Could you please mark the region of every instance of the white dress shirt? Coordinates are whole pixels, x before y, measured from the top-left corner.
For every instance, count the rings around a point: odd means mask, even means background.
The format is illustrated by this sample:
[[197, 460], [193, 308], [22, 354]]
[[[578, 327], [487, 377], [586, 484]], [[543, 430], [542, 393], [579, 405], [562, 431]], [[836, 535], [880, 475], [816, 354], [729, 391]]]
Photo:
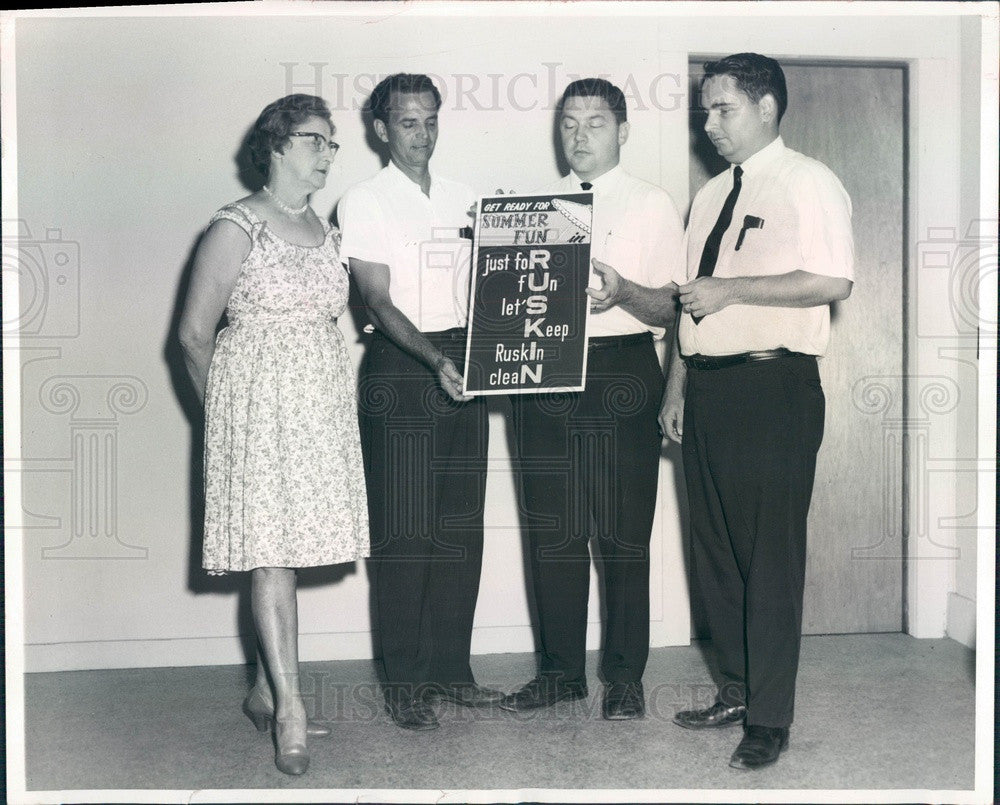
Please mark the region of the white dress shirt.
[[[853, 280], [854, 257], [850, 199], [836, 175], [821, 163], [786, 147], [780, 136], [741, 164], [743, 176], [731, 223], [722, 238], [713, 277], [776, 276], [798, 270]], [[679, 335], [681, 354], [718, 356], [779, 348], [821, 356], [828, 345], [830, 325], [829, 304], [803, 308], [743, 305], [732, 305], [704, 317], [696, 326], [690, 314], [682, 314]], [[733, 185], [733, 165], [730, 169], [707, 182], [693, 200], [686, 236], [687, 274], [676, 280], [679, 284], [696, 278], [704, 244]], [[735, 247], [746, 222], [748, 226], [738, 252]]]
[[472, 188], [433, 174], [428, 198], [419, 186], [391, 162], [374, 176], [350, 188], [340, 200], [337, 217], [343, 235], [339, 255], [346, 266], [350, 258], [388, 265], [390, 270], [390, 297], [394, 305], [422, 332], [433, 332], [466, 326], [471, 256], [471, 240], [460, 237], [460, 230], [474, 223], [468, 211], [477, 200]]
[[[615, 269], [622, 277], [647, 287], [662, 287], [683, 273], [683, 226], [675, 205], [666, 190], [627, 174], [620, 165], [591, 181], [594, 198], [591, 256]], [[664, 330], [643, 323], [617, 306], [603, 312], [590, 314], [587, 337], [618, 336], [651, 331], [656, 338], [662, 338]], [[542, 192], [555, 193], [580, 193], [582, 180], [572, 172]], [[601, 279], [591, 271], [590, 286], [601, 287]]]

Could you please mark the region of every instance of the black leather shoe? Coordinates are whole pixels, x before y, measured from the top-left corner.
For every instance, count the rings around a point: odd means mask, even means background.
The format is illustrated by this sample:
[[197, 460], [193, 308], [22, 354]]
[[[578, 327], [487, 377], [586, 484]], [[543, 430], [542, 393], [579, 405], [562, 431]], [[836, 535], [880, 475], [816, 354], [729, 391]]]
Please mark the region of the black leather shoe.
[[709, 708], [698, 710], [689, 710], [677, 712], [673, 719], [674, 723], [688, 729], [698, 729], [724, 727], [733, 725], [743, 722], [746, 716], [746, 709], [745, 705], [728, 706], [721, 702], [716, 702]]
[[500, 707], [509, 711], [519, 712], [547, 707], [564, 700], [574, 700], [587, 697], [588, 693], [586, 682], [581, 680], [567, 682], [559, 681], [551, 677], [539, 676], [532, 680], [514, 693], [504, 696], [500, 702]]
[[398, 697], [390, 697], [386, 703], [386, 710], [396, 725], [404, 729], [419, 731], [431, 730], [438, 727], [439, 723], [435, 715], [421, 697], [414, 698]]
[[473, 683], [465, 683], [456, 685], [436, 686], [430, 695], [437, 698], [441, 701], [454, 703], [462, 706], [475, 708], [490, 707], [499, 704], [504, 695], [499, 691], [483, 687]]
[[602, 705], [602, 717], [607, 720], [627, 720], [644, 718], [645, 708], [643, 687], [641, 682], [624, 683], [620, 682], [613, 682], [606, 685]]
[[754, 725], [748, 725], [744, 737], [731, 757], [729, 765], [734, 768], [748, 770], [758, 769], [772, 764], [776, 762], [781, 752], [788, 746], [789, 738], [789, 729]]

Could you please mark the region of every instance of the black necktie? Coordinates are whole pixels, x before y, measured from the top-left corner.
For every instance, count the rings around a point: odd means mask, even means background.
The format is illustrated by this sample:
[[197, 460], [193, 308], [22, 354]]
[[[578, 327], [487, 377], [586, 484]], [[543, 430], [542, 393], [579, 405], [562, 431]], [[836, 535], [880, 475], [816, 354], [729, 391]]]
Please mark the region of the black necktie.
[[582, 189], [582, 190], [587, 191], [591, 190], [592, 186], [593, 185], [589, 182], [582, 182], [580, 185]]
[[[733, 186], [725, 200], [716, 222], [708, 236], [705, 243], [699, 265], [698, 277], [709, 276], [713, 274], [717, 261], [722, 238], [731, 222], [735, 205], [741, 189], [741, 179], [743, 171], [740, 166], [736, 166], [733, 171]], [[704, 317], [693, 317], [696, 324]]]

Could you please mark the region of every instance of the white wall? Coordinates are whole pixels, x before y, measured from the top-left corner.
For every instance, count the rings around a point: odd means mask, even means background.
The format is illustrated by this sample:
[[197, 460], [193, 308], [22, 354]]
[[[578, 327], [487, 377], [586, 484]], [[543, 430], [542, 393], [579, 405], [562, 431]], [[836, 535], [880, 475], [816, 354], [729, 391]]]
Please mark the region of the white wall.
[[[200, 573], [190, 534], [189, 458], [192, 434], [164, 355], [183, 271], [197, 234], [215, 209], [244, 193], [234, 159], [241, 137], [265, 103], [290, 91], [319, 92], [332, 103], [341, 149], [335, 173], [313, 204], [326, 215], [346, 188], [378, 169], [356, 110], [377, 76], [403, 69], [437, 74], [445, 95], [435, 170], [464, 179], [484, 194], [498, 187], [531, 190], [555, 176], [551, 103], [575, 75], [606, 73], [631, 95], [632, 134], [622, 159], [629, 170], [668, 189], [686, 208], [688, 120], [683, 92], [688, 54], [752, 49], [778, 56], [908, 60], [912, 66], [911, 250], [931, 226], [962, 229], [964, 173], [960, 170], [961, 121], [979, 119], [973, 99], [961, 93], [960, 26], [954, 18], [903, 18], [884, 26], [856, 17], [784, 20], [761, 16], [680, 16], [668, 6], [603, 10], [590, 19], [567, 7], [545, 6], [546, 16], [490, 5], [462, 16], [452, 10], [438, 17], [420, 6], [305, 8], [320, 15], [236, 18], [131, 18], [18, 20], [16, 32], [18, 211], [31, 236], [21, 243], [22, 263], [44, 262], [53, 278], [40, 334], [22, 337], [23, 459], [8, 466], [23, 484], [26, 670], [242, 662], [247, 603], [239, 580], [210, 580]], [[948, 593], [956, 589], [956, 528], [943, 520], [972, 507], [948, 458], [966, 447], [957, 409], [937, 417], [930, 431], [933, 486], [914, 501], [927, 527], [909, 545], [916, 562], [910, 589], [910, 629], [921, 637], [943, 634]], [[532, 645], [516, 514], [502, 417], [493, 417], [484, 572], [473, 645], [476, 653], [531, 650]], [[366, 579], [362, 566], [310, 576], [300, 595], [301, 654], [305, 660], [370, 656]], [[672, 456], [661, 461], [661, 497], [653, 544], [653, 642], [658, 645], [687, 643], [689, 622]], [[974, 400], [976, 374], [919, 342], [910, 359], [915, 376], [945, 376]], [[99, 533], [74, 535], [74, 529], [114, 488], [118, 498], [91, 518]], [[592, 594], [592, 645], [597, 645], [597, 593]], [[913, 265], [910, 278], [919, 296], [926, 276]], [[352, 344], [357, 336], [347, 315], [341, 323]], [[26, 314], [42, 308], [26, 293]], [[946, 309], [933, 324], [951, 326]]]

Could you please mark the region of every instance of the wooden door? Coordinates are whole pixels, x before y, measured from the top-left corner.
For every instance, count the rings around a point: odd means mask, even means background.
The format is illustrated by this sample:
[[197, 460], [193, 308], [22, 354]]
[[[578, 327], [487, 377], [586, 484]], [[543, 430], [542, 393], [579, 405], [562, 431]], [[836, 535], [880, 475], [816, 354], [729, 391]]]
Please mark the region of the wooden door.
[[[806, 634], [901, 631], [903, 624], [903, 469], [904, 269], [906, 74], [904, 66], [783, 62], [790, 101], [780, 129], [787, 146], [824, 162], [839, 176], [852, 200], [856, 257], [854, 289], [850, 298], [834, 307], [830, 349], [819, 365], [827, 401], [825, 437], [820, 451], [810, 517], [803, 628]], [[701, 115], [692, 114], [690, 188], [692, 196], [711, 176], [726, 168], [703, 133]], [[692, 109], [699, 109], [698, 92], [704, 59], [690, 62]], [[706, 632], [696, 589], [692, 597], [696, 634]]]

